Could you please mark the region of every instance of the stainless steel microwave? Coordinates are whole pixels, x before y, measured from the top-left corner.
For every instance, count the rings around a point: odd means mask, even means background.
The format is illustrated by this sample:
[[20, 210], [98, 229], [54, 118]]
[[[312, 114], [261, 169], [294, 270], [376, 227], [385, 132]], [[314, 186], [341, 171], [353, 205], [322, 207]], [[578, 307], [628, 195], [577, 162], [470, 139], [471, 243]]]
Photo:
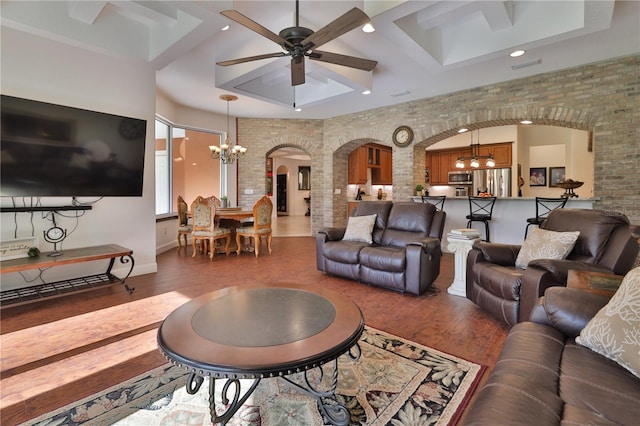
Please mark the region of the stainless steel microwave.
[[449, 171], [448, 174], [448, 184], [453, 185], [473, 185], [473, 173], [470, 171]]

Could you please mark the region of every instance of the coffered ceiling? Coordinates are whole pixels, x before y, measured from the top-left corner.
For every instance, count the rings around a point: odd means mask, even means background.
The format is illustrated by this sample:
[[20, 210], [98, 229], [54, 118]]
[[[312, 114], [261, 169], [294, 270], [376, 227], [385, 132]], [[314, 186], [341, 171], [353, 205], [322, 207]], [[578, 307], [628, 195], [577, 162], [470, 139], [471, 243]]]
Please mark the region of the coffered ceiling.
[[[223, 67], [214, 64], [218, 61], [283, 51], [277, 44], [221, 15], [220, 10], [235, 9], [275, 33], [295, 24], [295, 4], [294, 0], [280, 1], [1, 1], [1, 25], [110, 55], [149, 62], [157, 69], [157, 88], [176, 102], [190, 107], [226, 114], [226, 103], [218, 99], [222, 93], [234, 93], [240, 97], [232, 106], [231, 114], [246, 117], [301, 118], [325, 118], [419, 99], [617, 57], [640, 53], [640, 2], [615, 0], [481, 1], [406, 1], [396, 0], [324, 1], [300, 0], [300, 25], [316, 31], [354, 7], [358, 7], [368, 14], [376, 31], [368, 34], [357, 28], [322, 46], [321, 50], [374, 60], [379, 64], [370, 72], [314, 61], [306, 61], [306, 83], [293, 89], [290, 80], [290, 58], [274, 58]], [[525, 49], [527, 54], [517, 58], [507, 56], [513, 49]], [[293, 111], [293, 103], [303, 108], [302, 112]], [[372, 90], [370, 95], [362, 95], [363, 90]]]

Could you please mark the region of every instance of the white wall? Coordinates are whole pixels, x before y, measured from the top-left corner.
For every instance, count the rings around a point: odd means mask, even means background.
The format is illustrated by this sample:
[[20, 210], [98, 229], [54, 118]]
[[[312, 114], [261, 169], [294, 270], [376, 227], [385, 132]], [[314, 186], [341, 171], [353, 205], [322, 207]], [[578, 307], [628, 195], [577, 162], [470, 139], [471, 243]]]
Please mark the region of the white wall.
[[[3, 26], [1, 36], [1, 89], [3, 94], [147, 120], [144, 185], [142, 197], [108, 197], [99, 201], [79, 218], [60, 218], [58, 224], [69, 231], [62, 249], [114, 243], [133, 249], [135, 262], [134, 275], [156, 272], [154, 150], [155, 72], [147, 63], [108, 56], [20, 32]], [[19, 213], [15, 215], [16, 227], [13, 213], [1, 213], [1, 237], [3, 241], [14, 238], [15, 233], [19, 237], [37, 236], [40, 240], [39, 249], [49, 251], [54, 247], [42, 239], [43, 231], [52, 224], [40, 214]], [[41, 275], [47, 282], [98, 272], [105, 272], [106, 260], [49, 269]], [[24, 280], [18, 273], [2, 275], [2, 289], [25, 286]], [[68, 205], [71, 201], [68, 197], [42, 198], [41, 205]], [[0, 200], [3, 207], [11, 206], [14, 201], [19, 204], [32, 201], [5, 197]], [[25, 273], [28, 279], [37, 278], [38, 271]], [[121, 272], [116, 261], [114, 272]], [[93, 200], [80, 198], [84, 202]]]
[[565, 167], [565, 178], [584, 182], [583, 186], [574, 191], [581, 198], [589, 198], [593, 197], [594, 163], [593, 152], [588, 152], [588, 132], [579, 130], [552, 126], [537, 126], [520, 126], [519, 133], [520, 161], [522, 165], [522, 174], [525, 179], [525, 184], [522, 189], [524, 197], [533, 197], [537, 196], [550, 197], [558, 197], [566, 191], [561, 188], [545, 186], [537, 187], [529, 186], [528, 176], [531, 167], [544, 167], [547, 172], [547, 179], [549, 179], [549, 167]]

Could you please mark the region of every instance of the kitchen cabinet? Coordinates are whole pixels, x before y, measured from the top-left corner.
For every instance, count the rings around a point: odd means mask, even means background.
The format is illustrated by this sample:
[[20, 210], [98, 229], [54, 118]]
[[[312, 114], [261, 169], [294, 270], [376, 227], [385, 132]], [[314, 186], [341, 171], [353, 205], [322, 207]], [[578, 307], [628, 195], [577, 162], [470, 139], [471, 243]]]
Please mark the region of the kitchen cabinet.
[[372, 184], [379, 185], [391, 185], [393, 180], [392, 165], [392, 149], [380, 149], [379, 152], [380, 157], [379, 162], [379, 167], [371, 169]]
[[492, 153], [496, 164], [495, 167], [498, 168], [506, 168], [512, 166], [512, 143], [504, 143], [502, 144], [497, 144], [493, 145]]
[[427, 152], [426, 157], [427, 155], [426, 164], [430, 164], [430, 185], [448, 185], [448, 171], [449, 173], [452, 154], [449, 150], [445, 151], [435, 151]]
[[378, 146], [368, 145], [367, 148], [367, 163], [369, 167], [380, 167], [381, 161], [381, 150]]
[[[456, 160], [460, 157], [471, 157], [471, 150], [468, 146], [467, 148], [455, 148], [451, 149], [426, 151], [425, 167], [429, 169], [430, 177], [430, 184], [435, 185], [448, 185], [448, 172], [459, 170], [472, 170], [469, 166], [469, 160], [465, 161], [465, 168], [461, 169], [456, 168]], [[488, 144], [480, 145], [479, 151], [479, 155], [484, 156], [491, 154], [494, 156], [495, 164], [494, 168], [509, 168], [512, 164], [512, 143], [499, 143], [497, 144]], [[480, 169], [485, 169], [484, 163], [481, 159], [481, 164]]]
[[355, 149], [349, 154], [348, 161], [348, 184], [363, 184], [367, 183], [367, 170], [371, 168], [371, 176], [372, 184], [392, 184], [392, 149], [381, 145], [372, 144], [368, 144]]
[[366, 146], [361, 146], [350, 153], [348, 157], [348, 184], [365, 184], [367, 181], [367, 160], [368, 150]]

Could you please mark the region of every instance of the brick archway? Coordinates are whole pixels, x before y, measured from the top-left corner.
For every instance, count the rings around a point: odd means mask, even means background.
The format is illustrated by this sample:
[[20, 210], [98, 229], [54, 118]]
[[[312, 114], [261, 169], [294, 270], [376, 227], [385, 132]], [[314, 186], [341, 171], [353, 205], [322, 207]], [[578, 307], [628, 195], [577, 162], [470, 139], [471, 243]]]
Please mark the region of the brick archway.
[[561, 127], [587, 131], [592, 133], [596, 124], [594, 113], [571, 108], [530, 107], [528, 108], [509, 108], [489, 109], [470, 113], [466, 113], [451, 117], [439, 124], [430, 127], [431, 134], [421, 134], [422, 139], [414, 145], [413, 156], [413, 178], [417, 183], [424, 177], [424, 161], [417, 160], [423, 155], [425, 148], [436, 143], [457, 135], [460, 128], [465, 128], [471, 131], [485, 128], [510, 125], [522, 125], [522, 121], [526, 120], [531, 121], [531, 125], [540, 125]]

